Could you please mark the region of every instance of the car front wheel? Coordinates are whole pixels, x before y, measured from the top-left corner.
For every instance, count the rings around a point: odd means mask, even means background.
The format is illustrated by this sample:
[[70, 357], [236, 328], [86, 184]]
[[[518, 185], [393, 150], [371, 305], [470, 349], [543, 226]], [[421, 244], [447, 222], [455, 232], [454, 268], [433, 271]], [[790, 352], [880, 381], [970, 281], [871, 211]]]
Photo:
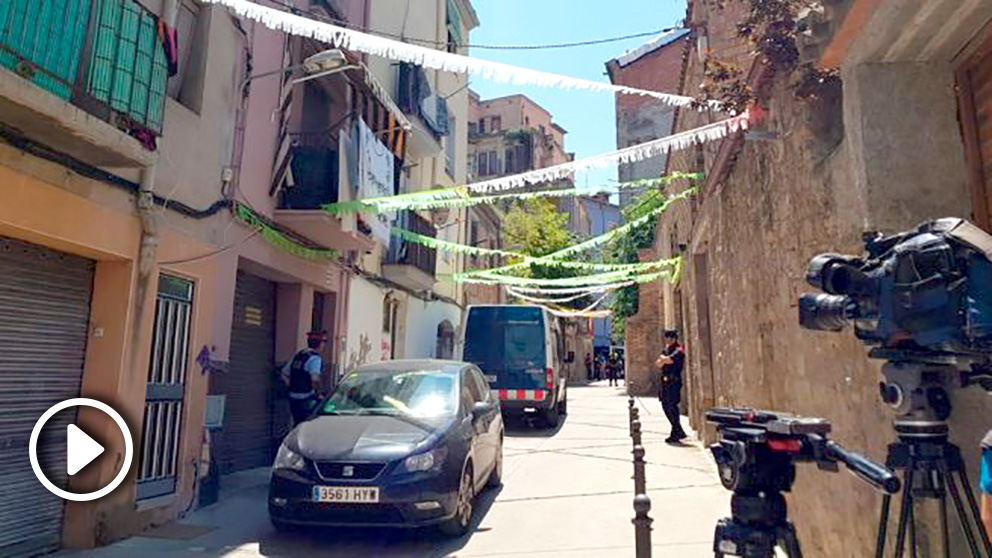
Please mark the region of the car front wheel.
[[440, 529], [443, 534], [452, 537], [460, 537], [465, 535], [468, 531], [471, 523], [473, 512], [474, 489], [473, 484], [473, 472], [470, 464], [465, 469], [462, 476], [459, 487], [455, 512], [453, 517], [440, 524]]

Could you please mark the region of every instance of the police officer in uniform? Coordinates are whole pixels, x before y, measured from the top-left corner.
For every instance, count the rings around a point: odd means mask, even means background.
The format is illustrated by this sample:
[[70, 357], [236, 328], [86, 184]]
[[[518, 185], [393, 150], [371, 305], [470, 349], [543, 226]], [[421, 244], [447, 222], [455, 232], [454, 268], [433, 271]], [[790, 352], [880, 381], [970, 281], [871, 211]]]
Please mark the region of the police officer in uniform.
[[289, 388], [289, 399], [294, 425], [298, 424], [309, 416], [317, 399], [317, 392], [320, 388], [320, 382], [323, 365], [322, 358], [319, 351], [326, 340], [326, 331], [312, 331], [307, 334], [308, 348], [299, 351], [294, 358], [282, 366], [282, 375]]
[[655, 362], [655, 366], [661, 370], [661, 387], [659, 395], [665, 414], [671, 424], [671, 434], [664, 442], [671, 444], [675, 444], [688, 436], [681, 427], [679, 407], [685, 356], [684, 350], [678, 342], [678, 330], [665, 330], [664, 337], [667, 346]]

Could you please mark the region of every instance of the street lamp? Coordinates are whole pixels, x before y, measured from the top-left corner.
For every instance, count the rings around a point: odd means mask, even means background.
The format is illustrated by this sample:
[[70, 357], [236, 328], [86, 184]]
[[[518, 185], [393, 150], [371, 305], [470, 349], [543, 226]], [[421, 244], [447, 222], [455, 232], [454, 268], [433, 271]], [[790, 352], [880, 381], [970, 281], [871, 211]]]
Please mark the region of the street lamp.
[[242, 82], [242, 91], [252, 81], [259, 78], [288, 73], [297, 70], [302, 70], [308, 75], [292, 80], [293, 85], [313, 79], [330, 75], [350, 69], [359, 69], [361, 65], [349, 64], [346, 57], [340, 49], [329, 49], [313, 55], [305, 59], [302, 64], [287, 67], [250, 76]]

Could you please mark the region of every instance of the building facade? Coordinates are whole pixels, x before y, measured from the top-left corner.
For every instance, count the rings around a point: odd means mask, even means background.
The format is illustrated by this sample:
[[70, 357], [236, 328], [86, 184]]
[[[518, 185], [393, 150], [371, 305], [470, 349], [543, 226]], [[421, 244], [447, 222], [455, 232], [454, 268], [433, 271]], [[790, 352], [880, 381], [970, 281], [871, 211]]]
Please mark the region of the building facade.
[[[0, 506], [24, 511], [0, 517], [0, 555], [31, 555], [59, 548], [99, 545], [176, 517], [198, 501], [208, 501], [217, 475], [269, 464], [290, 423], [285, 388], [272, 371], [305, 345], [306, 331], [326, 330], [330, 341], [324, 351], [326, 386], [351, 366], [387, 357], [450, 355], [461, 310], [459, 289], [434, 280], [436, 274], [460, 270], [464, 262], [393, 241], [388, 227], [400, 226], [459, 242], [466, 237], [465, 219], [459, 215], [331, 216], [320, 208], [335, 201], [463, 182], [466, 171], [468, 121], [464, 77], [425, 74], [241, 21], [222, 8], [189, 0], [108, 0], [99, 4], [14, 0], [0, 9], [3, 30], [26, 29], [26, 34], [0, 33], [0, 174], [4, 175], [0, 212], [0, 387], [5, 442], [0, 454], [8, 464]], [[134, 464], [123, 486], [96, 502], [61, 502], [32, 479], [26, 444], [34, 421], [51, 405], [79, 395], [107, 402], [126, 418], [135, 446]], [[49, 477], [81, 493], [105, 485], [119, 469], [125, 442], [107, 416], [84, 408], [74, 420], [83, 430], [103, 439], [109, 456], [67, 480], [64, 461], [46, 465]], [[471, 28], [479, 24], [468, 0], [410, 1], [419, 33], [464, 53]], [[308, 17], [395, 32], [399, 27], [389, 3], [340, 0], [297, 0], [293, 5]], [[64, 437], [40, 451], [65, 456]], [[433, 332], [406, 326], [431, 322]], [[107, 56], [128, 54], [115, 66]]]
[[[660, 219], [654, 248], [643, 259], [681, 254], [686, 263], [679, 287], [661, 284], [642, 291], [641, 308], [657, 325], [683, 328], [687, 349], [687, 412], [709, 442], [715, 433], [703, 423], [704, 410], [717, 404], [777, 409], [831, 420], [834, 437], [882, 462], [894, 437], [893, 411], [878, 398], [881, 361], [867, 359], [867, 348], [848, 330], [837, 334], [800, 329], [795, 308], [799, 293], [812, 290], [804, 279], [808, 259], [825, 252], [861, 254], [863, 231], [900, 232], [931, 218], [965, 217], [989, 231], [987, 125], [992, 5], [984, 3], [849, 0], [829, 4], [824, 12], [807, 13], [809, 33], [796, 38], [800, 61], [837, 72], [797, 90], [789, 65], [772, 67], [767, 59], [753, 57], [753, 47], [737, 35], [737, 26], [748, 17], [745, 4], [728, 4], [724, 10], [702, 1], [690, 1], [686, 24], [694, 31], [684, 50], [681, 94], [691, 95], [707, 82], [703, 66], [708, 55], [739, 70], [741, 78], [756, 95], [761, 118], [750, 131], [671, 156], [669, 169], [705, 173], [695, 203], [682, 203]], [[788, 503], [805, 553], [812, 556], [864, 556], [873, 553], [877, 524], [880, 496], [857, 481], [801, 471]], [[989, 400], [979, 389], [952, 390], [951, 438], [961, 446], [970, 475], [977, 474], [979, 442], [988, 427]], [[692, 129], [724, 117], [682, 108], [677, 115], [675, 131]], [[918, 514], [920, 540], [938, 540], [938, 517]], [[952, 528], [950, 556], [968, 553], [962, 539]], [[821, 504], [826, 500], [842, 502], [840, 509]]]
[[[608, 195], [599, 195], [580, 198], [590, 222], [590, 232], [592, 236], [598, 236], [608, 232], [621, 224], [621, 216], [619, 206], [611, 202]], [[608, 350], [613, 343], [612, 334], [612, 322], [610, 318], [594, 318], [593, 323], [593, 345], [596, 356]]]
[[[691, 31], [680, 28], [663, 33], [643, 45], [607, 62], [606, 69], [611, 83], [660, 92], [672, 92], [678, 90], [684, 48]], [[617, 148], [624, 148], [670, 135], [674, 126], [675, 108], [650, 97], [634, 95], [616, 95], [616, 126]], [[627, 163], [618, 166], [618, 178], [621, 182], [658, 177], [664, 173], [667, 161], [667, 154]], [[620, 207], [626, 207], [637, 192], [629, 189], [620, 193]]]
[[[566, 129], [554, 122], [553, 115], [528, 97], [520, 94], [483, 100], [473, 91], [469, 91], [469, 173], [474, 182], [557, 165], [574, 160], [574, 154], [565, 150]], [[593, 331], [587, 320], [565, 321], [566, 355], [572, 354], [572, 360], [566, 364], [568, 377], [575, 382], [584, 378], [584, 357], [592, 352]], [[491, 248], [501, 248], [503, 208], [478, 206], [469, 211], [470, 244]], [[556, 199], [558, 210], [569, 215], [568, 228], [579, 238], [589, 237], [593, 232], [592, 221], [582, 198], [570, 196]], [[473, 303], [506, 303], [508, 297], [500, 286], [469, 285], [466, 289], [466, 298]], [[499, 258], [469, 258], [470, 267], [495, 267], [500, 264]], [[571, 186], [573, 182], [570, 178], [555, 184], [542, 186]]]

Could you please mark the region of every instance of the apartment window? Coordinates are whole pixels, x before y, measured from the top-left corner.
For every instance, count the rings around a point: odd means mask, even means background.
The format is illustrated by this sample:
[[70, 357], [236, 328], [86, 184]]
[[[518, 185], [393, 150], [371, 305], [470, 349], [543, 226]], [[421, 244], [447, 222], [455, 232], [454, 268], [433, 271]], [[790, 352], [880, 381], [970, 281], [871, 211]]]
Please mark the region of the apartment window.
[[524, 123], [529, 126], [530, 122], [529, 119], [530, 118], [525, 116], [524, 119]]
[[488, 158], [487, 153], [484, 152], [477, 155], [477, 171], [479, 176], [485, 176], [489, 175], [487, 162]]
[[490, 151], [488, 154], [488, 162], [489, 170], [490, 174], [496, 175], [500, 174], [498, 156], [496, 151]]
[[478, 121], [478, 133], [480, 134], [484, 134], [486, 133], [485, 128], [485, 119], [480, 118]]
[[469, 122], [468, 127], [468, 131], [470, 136], [475, 136], [478, 132], [478, 126], [476, 122]]
[[510, 147], [505, 150], [504, 165], [504, 169], [507, 174], [515, 172], [516, 168], [515, 161], [515, 151], [514, 147]]
[[501, 131], [501, 116], [496, 116], [492, 117], [491, 126], [491, 130], [493, 133]]
[[206, 18], [202, 18], [199, 6], [188, 0], [179, 3], [176, 22], [177, 44], [177, 73], [169, 78], [166, 88], [167, 95], [195, 112], [200, 110], [202, 102], [204, 55], [206, 51]]

